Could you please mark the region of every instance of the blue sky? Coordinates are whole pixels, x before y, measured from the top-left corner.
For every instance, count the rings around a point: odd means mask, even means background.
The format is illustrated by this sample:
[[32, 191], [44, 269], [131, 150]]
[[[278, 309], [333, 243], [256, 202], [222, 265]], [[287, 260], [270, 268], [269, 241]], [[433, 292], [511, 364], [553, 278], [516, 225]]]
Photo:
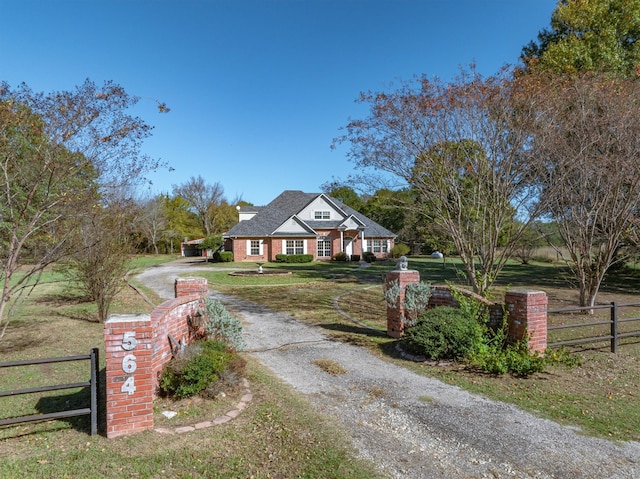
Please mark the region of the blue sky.
[[[110, 79], [142, 99], [135, 113], [154, 126], [153, 135], [145, 144], [144, 153], [163, 160], [176, 170], [151, 173], [151, 193], [171, 193], [172, 187], [200, 174], [210, 183], [220, 182], [229, 201], [239, 197], [256, 205], [265, 205], [287, 188], [319, 193], [322, 183], [345, 178], [355, 170], [345, 156], [347, 146], [331, 151], [331, 143], [350, 119], [367, 115], [363, 106], [354, 103], [360, 92], [384, 90], [395, 82], [422, 74], [447, 80], [456, 75], [460, 66], [475, 62], [482, 75], [494, 74], [503, 64], [516, 64], [522, 47], [548, 26], [557, 0], [0, 0], [0, 79], [15, 87], [23, 81], [36, 91], [47, 92], [72, 89], [88, 78], [100, 85]], [[171, 107], [169, 114], [158, 114], [155, 99]]]

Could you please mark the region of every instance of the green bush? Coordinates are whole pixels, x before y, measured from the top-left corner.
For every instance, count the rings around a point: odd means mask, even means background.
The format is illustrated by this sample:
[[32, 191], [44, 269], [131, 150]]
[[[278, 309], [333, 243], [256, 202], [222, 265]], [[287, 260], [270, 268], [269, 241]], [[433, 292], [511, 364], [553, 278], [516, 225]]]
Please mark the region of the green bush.
[[203, 391], [213, 383], [218, 380], [234, 359], [235, 354], [229, 350], [224, 342], [203, 340], [186, 346], [181, 355], [173, 359], [166, 364], [161, 375], [159, 388], [162, 395], [179, 399], [190, 397], [198, 394]]
[[414, 354], [423, 355], [430, 359], [437, 360], [462, 360], [473, 351], [482, 340], [482, 327], [477, 321], [467, 316], [457, 308], [443, 306], [424, 311], [420, 316], [415, 326], [408, 329], [402, 341], [405, 350]]
[[305, 263], [312, 262], [314, 258], [312, 254], [293, 254], [289, 255], [285, 254], [276, 254], [276, 262], [285, 263]]
[[216, 251], [213, 255], [213, 261], [216, 262], [233, 262], [234, 258], [233, 256], [233, 252], [224, 251], [222, 252]]
[[407, 256], [410, 252], [411, 251], [410, 247], [404, 244], [395, 244], [390, 253], [392, 258], [399, 258], [402, 256]]
[[340, 253], [337, 253], [332, 256], [332, 261], [348, 262], [349, 258], [347, 254], [343, 252], [338, 252]]
[[528, 342], [526, 340], [511, 344], [503, 345], [500, 341], [493, 343], [489, 343], [482, 346], [468, 356], [467, 360], [470, 365], [490, 374], [499, 375], [509, 373], [519, 377], [527, 377], [534, 373], [543, 371], [547, 363], [545, 357], [536, 352], [533, 355], [528, 349]]
[[376, 257], [374, 253], [369, 251], [363, 253], [363, 260], [367, 262], [368, 263], [372, 263], [376, 261]]

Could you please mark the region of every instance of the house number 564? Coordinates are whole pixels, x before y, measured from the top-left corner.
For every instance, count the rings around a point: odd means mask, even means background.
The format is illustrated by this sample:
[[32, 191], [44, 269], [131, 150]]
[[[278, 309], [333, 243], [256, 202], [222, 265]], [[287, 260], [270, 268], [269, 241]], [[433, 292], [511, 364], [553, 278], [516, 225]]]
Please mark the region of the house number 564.
[[[137, 368], [136, 359], [135, 354], [131, 353], [124, 356], [122, 362], [122, 369], [127, 374], [133, 374]], [[135, 332], [124, 332], [122, 343], [122, 348], [127, 351], [133, 351], [137, 344], [137, 341], [135, 337]], [[121, 392], [125, 392], [130, 395], [134, 393], [136, 389], [135, 384], [134, 376], [132, 375], [127, 377], [121, 388]]]

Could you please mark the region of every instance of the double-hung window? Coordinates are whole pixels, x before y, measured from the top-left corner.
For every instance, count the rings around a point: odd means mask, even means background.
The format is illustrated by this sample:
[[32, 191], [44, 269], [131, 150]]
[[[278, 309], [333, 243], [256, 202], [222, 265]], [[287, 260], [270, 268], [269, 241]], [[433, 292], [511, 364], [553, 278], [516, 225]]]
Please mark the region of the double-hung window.
[[247, 243], [247, 254], [250, 256], [259, 256], [263, 254], [263, 241], [261, 240], [248, 240]]
[[318, 238], [317, 249], [317, 257], [331, 257], [331, 240], [328, 236]]
[[368, 240], [368, 251], [370, 251], [376, 253], [387, 253], [388, 251], [388, 241], [386, 240], [375, 239], [373, 240]]
[[285, 252], [287, 255], [300, 254], [304, 254], [304, 240], [286, 240]]
[[317, 210], [319, 211], [314, 211], [314, 219], [317, 220], [329, 220], [330, 218], [330, 211], [329, 211]]

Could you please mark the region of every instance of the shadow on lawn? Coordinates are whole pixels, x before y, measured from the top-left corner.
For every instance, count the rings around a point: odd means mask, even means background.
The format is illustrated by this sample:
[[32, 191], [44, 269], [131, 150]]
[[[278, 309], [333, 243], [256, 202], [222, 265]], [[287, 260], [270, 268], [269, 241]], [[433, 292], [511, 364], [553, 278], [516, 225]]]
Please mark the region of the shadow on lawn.
[[[68, 393], [52, 396], [45, 396], [40, 398], [36, 404], [36, 410], [41, 414], [48, 414], [65, 411], [89, 408], [91, 403], [91, 391], [90, 387], [83, 387]], [[106, 395], [106, 371], [104, 368], [98, 372], [98, 398], [97, 396], [98, 410], [98, 434], [103, 434], [106, 430], [106, 417], [105, 413]], [[80, 432], [90, 434], [91, 430], [91, 423], [90, 414], [75, 416], [58, 419], [72, 428]]]
[[387, 337], [386, 332], [378, 329], [361, 326], [355, 324], [351, 325], [336, 323], [329, 324], [321, 324], [320, 326], [321, 328], [340, 333], [344, 333], [350, 335], [354, 335], [370, 337]]

